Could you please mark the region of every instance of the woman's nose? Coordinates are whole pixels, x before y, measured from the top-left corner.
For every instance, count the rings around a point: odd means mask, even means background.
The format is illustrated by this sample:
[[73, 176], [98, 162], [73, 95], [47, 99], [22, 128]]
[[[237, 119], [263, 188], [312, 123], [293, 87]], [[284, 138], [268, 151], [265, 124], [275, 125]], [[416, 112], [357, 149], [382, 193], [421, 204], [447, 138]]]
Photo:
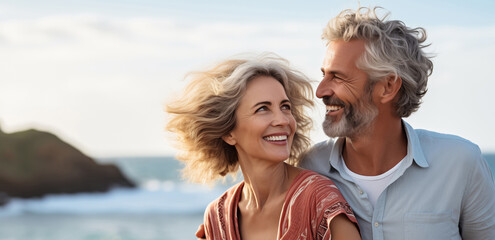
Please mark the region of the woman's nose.
[[280, 110], [278, 111], [276, 111], [274, 115], [274, 120], [273, 118], [272, 124], [275, 126], [284, 126], [289, 124], [289, 116], [284, 112]]

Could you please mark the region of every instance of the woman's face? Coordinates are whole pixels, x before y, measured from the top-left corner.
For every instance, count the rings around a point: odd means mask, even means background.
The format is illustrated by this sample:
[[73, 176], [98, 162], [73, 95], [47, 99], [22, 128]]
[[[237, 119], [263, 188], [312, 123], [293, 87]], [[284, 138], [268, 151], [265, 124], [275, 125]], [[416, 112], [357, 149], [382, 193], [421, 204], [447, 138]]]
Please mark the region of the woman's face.
[[259, 159], [279, 162], [288, 159], [293, 139], [296, 129], [295, 120], [291, 112], [291, 104], [281, 83], [272, 77], [264, 76], [260, 76], [251, 80], [248, 84], [244, 95], [241, 99], [239, 106], [236, 111], [236, 126], [230, 134], [223, 139], [228, 143], [235, 146], [239, 156], [239, 160], [248, 159]]

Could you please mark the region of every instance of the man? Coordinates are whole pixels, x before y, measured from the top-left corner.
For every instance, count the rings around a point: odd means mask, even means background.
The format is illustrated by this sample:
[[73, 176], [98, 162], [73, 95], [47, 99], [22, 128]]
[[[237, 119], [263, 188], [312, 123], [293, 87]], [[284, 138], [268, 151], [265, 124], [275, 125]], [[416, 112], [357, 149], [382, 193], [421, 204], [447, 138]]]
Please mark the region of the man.
[[327, 176], [333, 180], [351, 206], [358, 221], [362, 239], [422, 239], [495, 239], [495, 185], [489, 168], [482, 156], [479, 147], [469, 141], [456, 136], [414, 129], [402, 119], [416, 111], [426, 90], [427, 80], [434, 66], [423, 51], [426, 34], [422, 28], [410, 29], [399, 21], [387, 21], [376, 16], [375, 10], [361, 8], [356, 11], [346, 10], [330, 21], [324, 31], [323, 37], [327, 42], [327, 49], [322, 68], [323, 76], [315, 94], [324, 101], [327, 111], [323, 127], [325, 132], [331, 139], [315, 145], [307, 154], [300, 166]]
[[490, 170], [479, 149], [475, 144], [456, 136], [414, 129], [402, 119], [418, 109], [422, 97], [426, 92], [427, 80], [434, 66], [423, 51], [426, 36], [423, 28], [410, 29], [401, 22], [379, 19], [373, 9], [361, 8], [356, 11], [346, 10], [330, 21], [322, 34], [327, 43], [327, 49], [322, 68], [323, 77], [316, 91], [317, 97], [322, 99], [327, 110], [323, 127], [325, 132], [331, 139], [316, 145], [310, 150], [301, 166], [331, 177], [353, 209], [358, 221], [363, 239], [495, 239], [495, 188]]

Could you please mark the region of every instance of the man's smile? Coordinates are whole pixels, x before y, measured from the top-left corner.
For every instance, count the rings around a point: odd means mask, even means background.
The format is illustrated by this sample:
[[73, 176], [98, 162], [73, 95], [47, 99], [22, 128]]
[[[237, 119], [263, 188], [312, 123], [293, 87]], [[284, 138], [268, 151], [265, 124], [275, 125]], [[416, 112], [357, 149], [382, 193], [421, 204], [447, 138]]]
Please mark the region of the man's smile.
[[326, 105], [326, 114], [332, 113], [341, 110], [339, 109], [343, 109], [343, 107], [339, 105]]

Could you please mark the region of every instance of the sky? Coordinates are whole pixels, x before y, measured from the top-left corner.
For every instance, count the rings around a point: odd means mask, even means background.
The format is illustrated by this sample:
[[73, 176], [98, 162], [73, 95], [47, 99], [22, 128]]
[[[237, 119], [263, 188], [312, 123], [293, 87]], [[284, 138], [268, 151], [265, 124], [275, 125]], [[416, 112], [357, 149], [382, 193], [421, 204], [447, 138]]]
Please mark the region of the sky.
[[[240, 53], [274, 52], [290, 61], [293, 66], [302, 71], [315, 81], [315, 88], [321, 77], [320, 69], [326, 47], [320, 37], [324, 25], [342, 10], [362, 6], [382, 6], [382, 13], [390, 12], [389, 19], [401, 20], [410, 27], [424, 27], [428, 34], [427, 42], [432, 45], [425, 49], [433, 57], [434, 71], [429, 80], [428, 92], [420, 109], [406, 120], [414, 127], [462, 136], [478, 144], [483, 152], [495, 152], [495, 143], [492, 139], [495, 129], [493, 122], [495, 117], [494, 98], [495, 81], [492, 80], [495, 51], [495, 2], [489, 1], [358, 1], [233, 1], [223, 1], [93, 0], [53, 0], [39, 1], [17, 0], [0, 0], [0, 126], [4, 132], [13, 132], [33, 128], [51, 132], [93, 157], [144, 156], [171, 155], [175, 153], [170, 134], [164, 131], [166, 120], [164, 104], [169, 101], [185, 86], [184, 76], [188, 71], [200, 70]], [[315, 122], [311, 137], [313, 143], [327, 139], [321, 128], [325, 106], [315, 98], [318, 103], [311, 113]]]

